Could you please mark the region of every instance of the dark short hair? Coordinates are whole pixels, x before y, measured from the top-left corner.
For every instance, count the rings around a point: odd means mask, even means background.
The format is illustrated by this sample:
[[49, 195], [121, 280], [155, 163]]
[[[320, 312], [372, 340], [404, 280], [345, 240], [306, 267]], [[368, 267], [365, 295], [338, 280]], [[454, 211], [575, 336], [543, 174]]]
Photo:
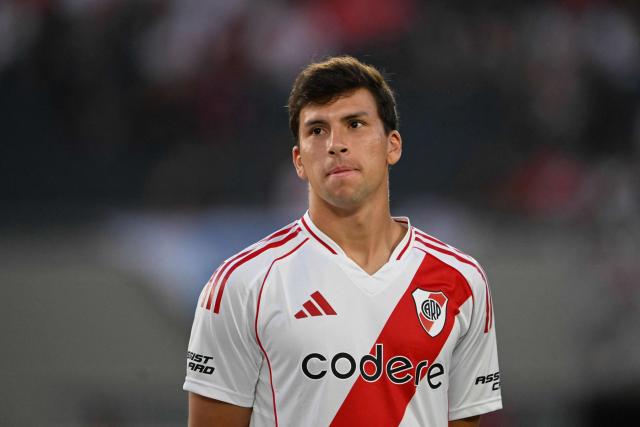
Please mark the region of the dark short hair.
[[385, 132], [387, 133], [398, 129], [399, 123], [395, 100], [393, 92], [381, 73], [375, 67], [363, 63], [351, 56], [330, 57], [325, 61], [310, 64], [299, 74], [295, 81], [288, 100], [289, 120], [290, 129], [296, 143], [299, 139], [299, 122], [301, 110], [308, 104], [327, 104], [352, 91], [361, 88], [368, 89], [376, 101], [378, 113], [383, 123]]

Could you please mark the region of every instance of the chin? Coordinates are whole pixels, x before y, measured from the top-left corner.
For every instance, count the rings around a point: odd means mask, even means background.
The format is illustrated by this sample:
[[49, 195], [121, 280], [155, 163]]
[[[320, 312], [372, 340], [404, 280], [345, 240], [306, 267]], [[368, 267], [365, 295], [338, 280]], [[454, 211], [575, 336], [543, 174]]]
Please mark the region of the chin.
[[347, 192], [346, 191], [328, 195], [322, 199], [326, 200], [325, 201], [336, 208], [348, 210], [356, 208], [362, 205], [364, 199], [365, 199], [361, 193], [351, 191]]

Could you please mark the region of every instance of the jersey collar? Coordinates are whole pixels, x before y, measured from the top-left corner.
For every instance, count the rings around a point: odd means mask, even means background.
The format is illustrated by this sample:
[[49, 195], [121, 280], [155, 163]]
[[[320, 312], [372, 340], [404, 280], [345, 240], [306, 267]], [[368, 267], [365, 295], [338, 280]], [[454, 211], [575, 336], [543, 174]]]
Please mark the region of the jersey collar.
[[[307, 210], [303, 216], [299, 221], [301, 228], [313, 238], [316, 242], [322, 246], [333, 255], [346, 255], [340, 246], [318, 228], [313, 222]], [[408, 217], [391, 217], [397, 222], [402, 224], [407, 227], [407, 231], [399, 243], [390, 255], [389, 261], [398, 261], [403, 258], [413, 243], [415, 233]]]

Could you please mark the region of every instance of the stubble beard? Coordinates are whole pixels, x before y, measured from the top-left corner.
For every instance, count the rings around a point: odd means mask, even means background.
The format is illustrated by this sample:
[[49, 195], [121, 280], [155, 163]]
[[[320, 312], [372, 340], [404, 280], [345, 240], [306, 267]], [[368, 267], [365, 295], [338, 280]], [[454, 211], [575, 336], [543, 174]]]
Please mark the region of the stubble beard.
[[[370, 183], [364, 182], [359, 183], [356, 188], [347, 191], [343, 191], [339, 188], [334, 191], [327, 189], [321, 193], [315, 192], [309, 183], [309, 196], [310, 202], [313, 194], [325, 203], [334, 208], [345, 211], [352, 211], [359, 208], [377, 191], [384, 185], [385, 179], [383, 179], [379, 184], [375, 186]], [[388, 200], [388, 187], [387, 189], [386, 199]], [[388, 175], [386, 178], [386, 182], [388, 182]]]

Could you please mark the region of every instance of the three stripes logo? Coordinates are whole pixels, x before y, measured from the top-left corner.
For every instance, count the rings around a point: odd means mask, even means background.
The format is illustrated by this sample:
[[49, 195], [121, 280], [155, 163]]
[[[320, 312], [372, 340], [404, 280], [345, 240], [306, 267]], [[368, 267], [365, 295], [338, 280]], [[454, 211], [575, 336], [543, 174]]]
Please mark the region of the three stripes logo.
[[318, 290], [311, 295], [311, 299], [307, 300], [302, 306], [304, 308], [300, 310], [293, 316], [298, 319], [306, 318], [310, 316], [336, 315], [337, 314], [332, 307]]

